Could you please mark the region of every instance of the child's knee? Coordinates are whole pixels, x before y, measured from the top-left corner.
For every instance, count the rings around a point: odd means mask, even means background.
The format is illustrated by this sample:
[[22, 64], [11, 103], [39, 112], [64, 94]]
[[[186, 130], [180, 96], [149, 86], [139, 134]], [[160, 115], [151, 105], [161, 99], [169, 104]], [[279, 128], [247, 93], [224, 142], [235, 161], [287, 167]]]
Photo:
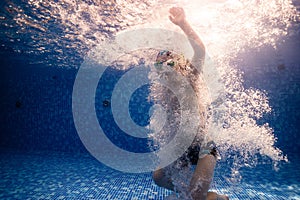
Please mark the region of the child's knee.
[[163, 174], [161, 169], [158, 170], [154, 171], [152, 175], [154, 181], [156, 185], [160, 186], [161, 188], [163, 184]]
[[170, 190], [174, 190], [174, 186], [170, 177], [171, 176], [167, 176], [165, 172], [165, 169], [161, 169], [154, 171], [152, 175], [154, 181], [157, 186], [165, 188]]

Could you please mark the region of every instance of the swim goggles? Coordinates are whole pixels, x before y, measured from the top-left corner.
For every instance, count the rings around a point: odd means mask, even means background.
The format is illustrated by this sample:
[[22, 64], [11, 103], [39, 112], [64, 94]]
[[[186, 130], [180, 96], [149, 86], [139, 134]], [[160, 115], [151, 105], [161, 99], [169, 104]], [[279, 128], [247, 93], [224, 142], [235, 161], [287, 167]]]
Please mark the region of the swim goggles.
[[169, 57], [173, 54], [171, 52], [167, 50], [162, 50], [164, 51], [160, 51], [158, 54], [157, 58], [161, 58], [162, 59], [161, 61], [157, 61], [155, 64], [155, 66], [160, 68], [164, 65], [171, 66], [172, 68], [175, 64], [174, 60], [172, 60], [174, 59]]

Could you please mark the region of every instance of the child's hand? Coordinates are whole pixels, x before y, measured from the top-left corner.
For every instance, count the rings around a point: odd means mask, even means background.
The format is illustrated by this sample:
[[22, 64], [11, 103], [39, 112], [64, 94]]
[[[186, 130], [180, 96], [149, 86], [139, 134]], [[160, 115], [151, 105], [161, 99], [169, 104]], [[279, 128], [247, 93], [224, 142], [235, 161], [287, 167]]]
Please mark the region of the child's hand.
[[169, 12], [171, 15], [169, 17], [170, 20], [175, 24], [180, 26], [181, 25], [184, 23], [186, 18], [185, 19], [185, 14], [183, 8], [179, 7], [173, 7], [171, 8], [170, 8]]

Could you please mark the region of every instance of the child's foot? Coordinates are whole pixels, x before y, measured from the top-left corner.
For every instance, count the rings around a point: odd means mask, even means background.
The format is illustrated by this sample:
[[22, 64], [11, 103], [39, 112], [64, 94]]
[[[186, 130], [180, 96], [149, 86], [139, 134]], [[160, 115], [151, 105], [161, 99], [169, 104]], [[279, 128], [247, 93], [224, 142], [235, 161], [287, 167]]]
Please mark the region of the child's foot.
[[215, 200], [229, 200], [229, 197], [225, 195], [217, 195], [217, 199]]
[[220, 195], [214, 192], [208, 192], [208, 194], [206, 200], [229, 200], [228, 196], [224, 195]]

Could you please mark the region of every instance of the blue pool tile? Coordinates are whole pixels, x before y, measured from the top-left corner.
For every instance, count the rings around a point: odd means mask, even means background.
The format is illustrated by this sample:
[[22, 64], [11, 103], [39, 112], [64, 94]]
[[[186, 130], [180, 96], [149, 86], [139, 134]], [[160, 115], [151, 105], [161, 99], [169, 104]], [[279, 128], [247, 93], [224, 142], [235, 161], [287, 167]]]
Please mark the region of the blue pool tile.
[[[42, 153], [26, 154], [14, 152], [2, 152], [0, 155], [0, 199], [67, 199], [134, 200], [162, 200], [173, 192], [156, 186], [152, 180], [151, 173], [137, 174], [128, 174], [116, 171], [105, 166], [90, 156], [82, 154], [56, 153]], [[233, 200], [253, 199], [290, 200], [300, 200], [299, 183], [295, 177], [294, 183], [288, 179], [284, 184], [276, 180], [268, 183], [265, 181], [259, 182], [259, 180], [250, 184], [245, 181], [235, 184], [228, 182], [220, 173], [216, 173], [211, 190], [222, 194], [226, 194]], [[256, 171], [253, 176], [257, 173], [261, 180], [266, 180], [270, 173], [266, 170], [263, 172]], [[293, 169], [285, 168], [295, 175], [299, 177], [299, 173], [297, 169]], [[248, 176], [246, 180], [252, 179]]]

